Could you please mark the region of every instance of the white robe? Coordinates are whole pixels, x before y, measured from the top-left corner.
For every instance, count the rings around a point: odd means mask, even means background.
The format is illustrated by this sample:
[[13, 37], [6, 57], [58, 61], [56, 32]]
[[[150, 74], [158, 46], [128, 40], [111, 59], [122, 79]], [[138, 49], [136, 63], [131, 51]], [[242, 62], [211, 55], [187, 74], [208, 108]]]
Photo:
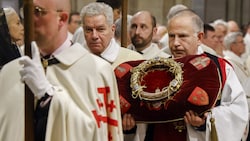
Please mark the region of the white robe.
[[246, 54], [247, 52], [250, 56], [250, 33], [246, 33], [244, 37], [244, 41], [246, 45]]
[[226, 67], [226, 72], [227, 78], [224, 87], [222, 91], [221, 104], [218, 106], [212, 109], [212, 114], [213, 115], [209, 114], [206, 121], [206, 131], [203, 132], [195, 130], [192, 126], [187, 126], [188, 136], [187, 140], [190, 141], [210, 141], [210, 137], [211, 125], [210, 120], [211, 116], [216, 119], [215, 120], [215, 124], [219, 141], [240, 141], [240, 140], [243, 135], [246, 126], [248, 121], [248, 109], [245, 92], [244, 92], [242, 87], [236, 75], [231, 66], [227, 64]]
[[217, 56], [217, 53], [211, 48], [204, 44], [201, 44], [200, 46], [204, 52], [210, 53], [211, 54]]
[[[149, 47], [145, 48], [142, 52], [144, 54], [142, 54], [143, 56], [146, 60], [151, 59], [158, 56], [158, 57], [162, 57], [166, 58], [170, 57], [170, 55], [166, 53], [157, 46], [157, 44], [153, 43], [151, 43]], [[136, 49], [132, 44], [127, 47], [130, 49], [136, 51]]]
[[129, 61], [143, 60], [143, 56], [135, 51], [133, 51], [129, 49], [122, 47], [116, 42], [114, 38], [112, 39], [111, 40], [109, 46], [102, 52], [100, 56], [105, 60], [112, 64], [113, 69], [114, 69], [122, 63]]
[[84, 48], [86, 45], [86, 40], [84, 34], [84, 29], [80, 26], [75, 32], [72, 37], [72, 42], [74, 43], [78, 43], [82, 45]]
[[237, 76], [243, 87], [243, 88], [245, 91], [248, 97], [249, 96], [250, 98], [250, 71], [247, 67], [245, 63], [241, 58], [231, 51], [227, 51], [227, 52], [224, 58], [229, 61], [232, 65]]
[[[59, 64], [53, 65], [48, 67], [46, 73], [49, 82], [57, 88], [51, 102], [48, 119], [46, 134], [46, 141], [109, 141], [110, 137], [111, 137], [113, 141], [122, 141], [123, 137], [121, 123], [121, 118], [118, 93], [116, 81], [111, 67], [108, 63], [86, 51], [82, 46], [76, 44], [71, 47], [64, 50], [59, 54], [54, 56], [61, 62]], [[11, 62], [3, 68], [0, 74], [0, 88], [1, 92], [0, 105], [0, 141], [20, 141], [24, 140], [24, 86], [20, 79], [19, 72], [20, 66], [17, 59]]]
[[[250, 71], [247, 67], [243, 59], [231, 51], [227, 51], [224, 58], [228, 60], [231, 64], [232, 65], [237, 76], [246, 94], [247, 98], [248, 105], [249, 111], [250, 109]], [[244, 141], [248, 134], [247, 134], [249, 129], [247, 128], [246, 134], [243, 137], [243, 141]]]

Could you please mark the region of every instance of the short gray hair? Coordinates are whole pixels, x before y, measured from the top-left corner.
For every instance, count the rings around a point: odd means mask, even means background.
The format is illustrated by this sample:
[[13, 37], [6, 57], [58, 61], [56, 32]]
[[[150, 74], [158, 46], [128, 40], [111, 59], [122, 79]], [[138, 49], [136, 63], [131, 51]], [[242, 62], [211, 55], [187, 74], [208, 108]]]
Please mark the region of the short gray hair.
[[228, 26], [227, 22], [222, 19], [219, 19], [215, 20], [212, 24], [213, 28], [214, 27], [218, 25], [221, 25], [227, 28], [228, 28]]
[[83, 7], [80, 14], [81, 14], [82, 22], [83, 20], [83, 25], [85, 24], [84, 22], [84, 18], [87, 16], [93, 16], [104, 15], [106, 17], [107, 21], [108, 24], [111, 25], [113, 24], [113, 9], [108, 5], [104, 3], [100, 2], [93, 2]]
[[186, 10], [177, 11], [179, 12], [175, 13], [176, 14], [172, 16], [174, 17], [170, 18], [169, 22], [168, 20], [168, 25], [170, 21], [176, 17], [188, 17], [192, 20], [193, 28], [194, 32], [198, 33], [199, 32], [204, 32], [204, 23], [200, 17], [193, 11], [190, 9], [184, 9]]
[[224, 38], [224, 39], [223, 43], [226, 49], [231, 50], [230, 46], [231, 46], [232, 43], [236, 42], [237, 37], [239, 36], [243, 36], [244, 35], [240, 32], [231, 32], [227, 34]]
[[174, 15], [180, 11], [187, 9], [188, 9], [188, 7], [184, 5], [180, 4], [177, 4], [175, 5], [170, 8], [166, 17], [167, 19], [168, 20], [174, 16]]

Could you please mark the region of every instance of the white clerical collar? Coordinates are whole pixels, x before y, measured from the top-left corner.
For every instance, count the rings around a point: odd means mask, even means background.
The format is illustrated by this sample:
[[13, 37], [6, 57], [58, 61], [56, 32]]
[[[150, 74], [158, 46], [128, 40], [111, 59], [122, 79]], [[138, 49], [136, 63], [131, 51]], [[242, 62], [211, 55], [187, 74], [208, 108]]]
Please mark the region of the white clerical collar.
[[65, 49], [70, 47], [72, 44], [72, 43], [69, 36], [67, 36], [67, 38], [64, 43], [53, 52], [52, 55], [57, 55], [58, 54]]
[[104, 59], [111, 63], [113, 63], [117, 57], [118, 56], [120, 47], [116, 42], [114, 38], [112, 38], [109, 45], [108, 46], [104, 51], [105, 52], [102, 52], [100, 56]]
[[199, 55], [203, 53], [204, 53], [204, 52], [201, 46], [198, 46], [197, 53], [197, 55]]
[[[150, 46], [141, 51], [143, 54], [147, 54], [146, 53], [151, 51], [153, 47], [154, 48], [158, 48], [157, 44], [153, 43], [152, 43], [149, 45]], [[160, 50], [160, 49], [159, 48], [159, 50]]]

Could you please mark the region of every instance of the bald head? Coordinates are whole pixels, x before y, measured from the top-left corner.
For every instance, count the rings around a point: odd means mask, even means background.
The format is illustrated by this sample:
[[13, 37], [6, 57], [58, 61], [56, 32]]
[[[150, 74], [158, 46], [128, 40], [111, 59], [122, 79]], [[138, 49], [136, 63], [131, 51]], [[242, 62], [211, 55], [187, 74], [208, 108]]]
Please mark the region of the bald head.
[[240, 30], [240, 29], [238, 25], [235, 21], [231, 20], [227, 22], [228, 28], [228, 33], [233, 32], [239, 32]]
[[71, 11], [71, 5], [70, 0], [52, 0], [50, 1], [55, 1], [56, 5], [57, 5], [57, 9], [58, 9], [69, 12]]
[[62, 10], [68, 12], [72, 11], [71, 10], [71, 4], [70, 0], [41, 0], [43, 1], [39, 0], [34, 0], [35, 5], [36, 4], [40, 4], [42, 2], [44, 4], [46, 4], [46, 7], [50, 7], [55, 9], [58, 10]]
[[132, 21], [133, 21], [137, 19], [150, 19], [152, 24], [152, 27], [156, 27], [156, 20], [154, 16], [148, 11], [140, 11], [135, 14], [133, 16], [131, 20]]

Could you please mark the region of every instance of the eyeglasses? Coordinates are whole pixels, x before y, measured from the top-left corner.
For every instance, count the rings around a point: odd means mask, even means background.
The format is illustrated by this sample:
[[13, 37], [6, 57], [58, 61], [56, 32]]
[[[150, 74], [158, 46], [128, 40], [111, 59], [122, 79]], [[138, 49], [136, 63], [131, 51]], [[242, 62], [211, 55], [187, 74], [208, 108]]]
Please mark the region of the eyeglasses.
[[[49, 11], [50, 10], [47, 10], [44, 8], [37, 6], [35, 6], [34, 9], [34, 14], [38, 17], [46, 15]], [[61, 12], [64, 10], [56, 10], [56, 12]]]

